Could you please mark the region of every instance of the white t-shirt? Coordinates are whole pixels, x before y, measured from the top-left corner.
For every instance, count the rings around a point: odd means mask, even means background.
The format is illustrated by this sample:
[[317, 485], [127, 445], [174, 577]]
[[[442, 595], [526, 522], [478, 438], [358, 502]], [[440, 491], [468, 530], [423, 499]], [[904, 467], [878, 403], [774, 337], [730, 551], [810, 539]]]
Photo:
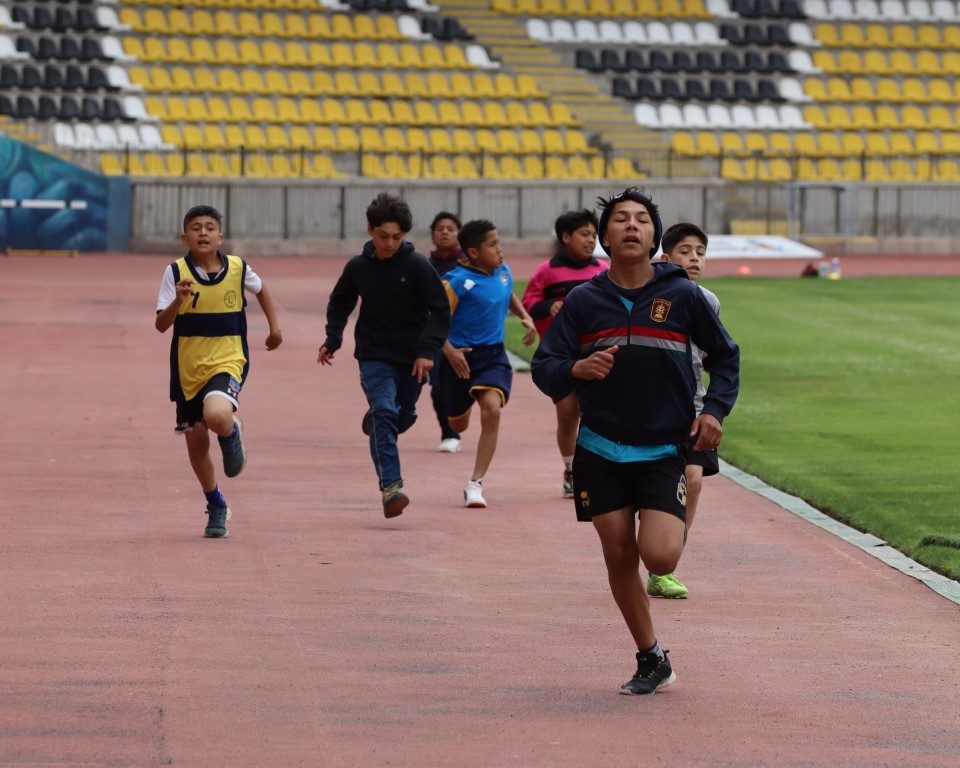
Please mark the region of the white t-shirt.
[[[157, 311], [159, 312], [167, 308], [176, 298], [176, 284], [173, 271], [172, 264], [168, 264], [163, 275], [157, 302]], [[245, 272], [244, 289], [254, 294], [259, 294], [262, 287], [262, 281], [248, 264]], [[211, 278], [201, 267], [195, 265], [197, 272], [206, 279]]]

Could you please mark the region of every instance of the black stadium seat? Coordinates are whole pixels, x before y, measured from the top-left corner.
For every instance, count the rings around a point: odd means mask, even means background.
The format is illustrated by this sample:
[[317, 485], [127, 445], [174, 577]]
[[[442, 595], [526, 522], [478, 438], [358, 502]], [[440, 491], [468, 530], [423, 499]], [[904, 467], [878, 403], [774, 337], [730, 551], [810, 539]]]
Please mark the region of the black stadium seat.
[[642, 77], [637, 78], [637, 87], [636, 98], [640, 100], [649, 101], [658, 101], [661, 99], [659, 91], [656, 84], [648, 78]]
[[81, 53], [79, 57], [82, 61], [86, 61], [105, 60], [106, 58], [103, 53], [102, 48], [98, 40], [94, 37], [86, 36], [82, 38], [82, 44]]
[[785, 74], [791, 74], [795, 72], [788, 62], [785, 56], [781, 53], [777, 51], [772, 51], [768, 53], [767, 62], [769, 71], [773, 72], [777, 72]]
[[608, 48], [601, 49], [600, 62], [603, 69], [612, 71], [621, 72], [627, 71], [623, 59], [619, 50]]
[[741, 46], [745, 43], [739, 27], [736, 25], [728, 23], [720, 24], [720, 37], [726, 40], [731, 46]]
[[38, 100], [37, 118], [41, 120], [53, 120], [58, 118], [59, 114], [59, 106], [57, 101], [52, 97], [48, 95], [41, 95]]
[[714, 73], [722, 71], [722, 67], [718, 63], [716, 57], [712, 51], [698, 51], [696, 55], [696, 60], [698, 68], [702, 71]]
[[76, 99], [72, 96], [68, 95], [61, 96], [59, 119], [65, 121], [78, 120], [80, 117], [80, 108]]
[[16, 46], [17, 51], [25, 53], [32, 59], [37, 59], [37, 47], [32, 38], [22, 35], [17, 37]]
[[802, 11], [796, 0], [781, 0], [780, 7], [782, 17], [793, 20], [802, 20], [807, 18], [806, 14]]
[[767, 44], [771, 46], [794, 47], [794, 44], [790, 37], [786, 27], [782, 24], [770, 24], [767, 30]]
[[673, 52], [672, 63], [675, 71], [686, 72], [695, 72], [700, 70], [690, 53], [682, 50], [678, 50]]
[[75, 64], [71, 64], [66, 66], [65, 85], [65, 90], [74, 91], [86, 90], [87, 85], [85, 76], [81, 67]]
[[778, 102], [785, 101], [777, 87], [775, 82], [769, 79], [760, 79], [757, 83], [757, 92], [759, 100]]
[[683, 92], [678, 80], [674, 78], [662, 78], [660, 88], [660, 95], [662, 99], [669, 99], [679, 101], [683, 101]]
[[87, 76], [86, 89], [91, 91], [100, 90], [119, 90], [111, 85], [104, 70], [100, 66], [90, 65], [87, 71]]
[[758, 51], [752, 50], [748, 50], [744, 55], [744, 66], [747, 71], [751, 71], [766, 73], [770, 71], [768, 65], [766, 57]]
[[767, 45], [767, 35], [763, 27], [757, 24], [750, 24], [744, 25], [743, 34], [744, 44], [758, 46], [763, 46]]
[[81, 110], [81, 119], [85, 121], [100, 120], [100, 106], [98, 101], [91, 97], [84, 97], [82, 103]]
[[0, 116], [10, 117], [12, 118], [16, 116], [16, 111], [12, 101], [7, 95], [0, 94]]
[[593, 51], [589, 49], [578, 49], [575, 53], [575, 67], [595, 72], [602, 71], [602, 67], [599, 66]]
[[651, 71], [649, 61], [645, 56], [643, 51], [633, 48], [629, 48], [626, 53], [625, 62], [625, 66], [628, 70], [640, 72], [647, 72]]
[[729, 87], [724, 80], [716, 79], [710, 80], [709, 92], [712, 100], [733, 101], [736, 99], [731, 95]]
[[61, 39], [60, 43], [59, 52], [56, 57], [63, 61], [68, 61], [75, 60], [80, 58], [80, 47], [76, 38], [65, 34]]
[[648, 60], [651, 71], [670, 72], [675, 71], [672, 61], [669, 54], [662, 50], [656, 49], [650, 51]]
[[0, 90], [10, 90], [19, 88], [20, 78], [19, 70], [9, 64], [5, 64], [0, 67]]
[[29, 64], [24, 64], [20, 73], [20, 89], [27, 90], [41, 89], [44, 87], [43, 78], [40, 71], [36, 66]]
[[103, 102], [103, 106], [101, 116], [103, 120], [114, 122], [128, 119], [122, 108], [121, 104], [116, 98], [110, 97], [106, 97]]
[[623, 98], [629, 100], [635, 100], [637, 95], [629, 79], [621, 76], [612, 78], [612, 94], [616, 97]]
[[684, 94], [687, 101], [708, 101], [710, 98], [706, 88], [704, 82], [698, 78], [688, 78], [685, 83], [684, 88]]
[[64, 31], [61, 29], [57, 29], [52, 12], [49, 8], [42, 6], [36, 6], [34, 9], [32, 26], [36, 29], [52, 29], [56, 31]]
[[738, 53], [732, 50], [721, 51], [720, 66], [722, 70], [734, 73], [742, 73], [747, 71], [742, 59]]
[[735, 100], [741, 100], [753, 102], [759, 100], [753, 86], [749, 80], [739, 79], [735, 79], [733, 85], [733, 96]]
[[48, 64], [44, 66], [43, 87], [46, 90], [70, 90], [65, 83], [63, 71], [61, 67], [55, 64]]
[[24, 95], [19, 95], [16, 101], [16, 112], [15, 117], [18, 119], [36, 119], [37, 111], [36, 105], [31, 97]]

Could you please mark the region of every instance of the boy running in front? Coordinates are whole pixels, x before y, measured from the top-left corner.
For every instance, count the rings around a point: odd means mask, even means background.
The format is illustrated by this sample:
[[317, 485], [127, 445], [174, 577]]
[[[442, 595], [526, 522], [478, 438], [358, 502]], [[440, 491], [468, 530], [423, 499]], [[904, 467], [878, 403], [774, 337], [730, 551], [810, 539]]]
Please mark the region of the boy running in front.
[[210, 538], [225, 538], [231, 513], [218, 485], [210, 451], [209, 429], [217, 435], [226, 477], [238, 476], [247, 462], [242, 437], [243, 424], [237, 414], [239, 395], [249, 369], [244, 291], [254, 292], [270, 326], [265, 348], [272, 351], [283, 342], [272, 297], [263, 281], [241, 258], [219, 251], [223, 239], [221, 214], [212, 206], [195, 206], [184, 216], [181, 240], [189, 253], [167, 266], [163, 276], [157, 303], [155, 326], [161, 333], [173, 326], [170, 360], [171, 366], [170, 399], [176, 403], [177, 431], [184, 434], [190, 462], [205, 496], [208, 520], [204, 535]]
[[[721, 419], [733, 408], [739, 385], [739, 351], [700, 291], [678, 265], [651, 262], [661, 239], [662, 227], [655, 203], [632, 186], [609, 199], [600, 199], [599, 241], [611, 258], [610, 269], [571, 291], [532, 360], [533, 381], [551, 397], [575, 389], [580, 406], [581, 424], [573, 466], [574, 494], [577, 520], [592, 522], [600, 539], [612, 593], [636, 645], [636, 674], [619, 688], [622, 695], [651, 694], [677, 679], [654, 630], [649, 600], [638, 570], [641, 560], [651, 573], [672, 573], [682, 553], [686, 530], [684, 520], [686, 496], [683, 446], [688, 437], [694, 437], [694, 451], [715, 448], [722, 435]], [[702, 413], [696, 417], [693, 404], [696, 387], [690, 357], [690, 341], [705, 351], [710, 380]]]

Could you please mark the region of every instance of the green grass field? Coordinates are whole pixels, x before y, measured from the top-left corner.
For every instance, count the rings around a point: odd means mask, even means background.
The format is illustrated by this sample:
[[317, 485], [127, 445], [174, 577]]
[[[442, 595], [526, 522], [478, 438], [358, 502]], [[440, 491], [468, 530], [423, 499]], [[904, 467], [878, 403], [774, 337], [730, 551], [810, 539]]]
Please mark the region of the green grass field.
[[[771, 279], [722, 278], [704, 283], [722, 299], [721, 316], [742, 350], [741, 393], [736, 407], [726, 421], [722, 456], [731, 463], [856, 528], [873, 533], [912, 558], [955, 579], [960, 579], [960, 448], [955, 444], [960, 438], [960, 312], [958, 308], [959, 278]], [[519, 341], [519, 324], [510, 318], [507, 340], [511, 350], [529, 359], [531, 353]]]

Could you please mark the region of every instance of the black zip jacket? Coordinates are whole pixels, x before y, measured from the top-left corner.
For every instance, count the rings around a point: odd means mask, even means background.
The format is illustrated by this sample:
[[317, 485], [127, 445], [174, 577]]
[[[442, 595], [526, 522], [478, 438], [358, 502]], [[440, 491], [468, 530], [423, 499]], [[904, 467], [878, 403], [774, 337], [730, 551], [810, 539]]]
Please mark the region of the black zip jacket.
[[355, 328], [355, 358], [362, 360], [377, 360], [411, 367], [417, 357], [432, 359], [445, 340], [449, 330], [450, 318], [449, 302], [440, 279], [426, 258], [415, 250], [412, 243], [404, 241], [395, 255], [385, 261], [376, 258], [372, 241], [368, 241], [360, 254], [347, 263], [330, 296], [327, 311], [326, 338], [324, 345], [332, 353], [341, 347], [344, 327], [359, 298], [361, 305]]
[[[629, 311], [606, 271], [571, 291], [532, 360], [532, 376], [539, 389], [557, 399], [574, 390], [579, 398], [583, 424], [608, 440], [631, 445], [657, 445], [684, 442], [695, 417], [696, 381], [692, 366], [691, 341], [706, 353], [704, 368], [711, 374], [702, 412], [723, 420], [735, 403], [739, 387], [739, 350], [697, 286], [678, 265], [655, 262], [653, 280], [632, 294], [635, 303]], [[577, 380], [570, 374], [574, 363], [598, 350], [618, 344], [611, 373], [603, 380]]]

